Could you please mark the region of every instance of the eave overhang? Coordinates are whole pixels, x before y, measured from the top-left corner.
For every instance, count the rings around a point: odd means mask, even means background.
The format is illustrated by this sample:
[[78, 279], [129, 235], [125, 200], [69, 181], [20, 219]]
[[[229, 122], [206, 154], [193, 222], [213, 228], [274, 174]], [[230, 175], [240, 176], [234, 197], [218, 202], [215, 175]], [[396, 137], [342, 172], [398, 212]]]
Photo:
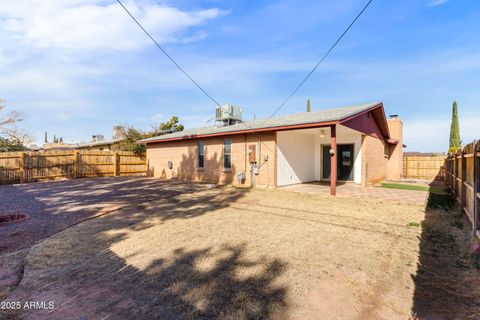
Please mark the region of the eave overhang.
[[377, 138], [385, 141], [390, 138], [387, 121], [385, 115], [383, 105], [382, 103], [378, 103], [369, 108], [350, 116], [338, 120], [332, 121], [318, 122], [284, 126], [276, 126], [264, 128], [255, 128], [225, 132], [212, 133], [208, 134], [187, 135], [179, 137], [169, 138], [165, 139], [143, 140], [137, 142], [141, 144], [147, 144], [194, 139], [244, 134], [251, 134], [263, 132], [280, 131], [313, 128], [328, 127], [334, 125], [341, 124], [343, 125], [354, 122], [355, 119], [361, 116], [372, 114], [382, 134], [377, 137]]

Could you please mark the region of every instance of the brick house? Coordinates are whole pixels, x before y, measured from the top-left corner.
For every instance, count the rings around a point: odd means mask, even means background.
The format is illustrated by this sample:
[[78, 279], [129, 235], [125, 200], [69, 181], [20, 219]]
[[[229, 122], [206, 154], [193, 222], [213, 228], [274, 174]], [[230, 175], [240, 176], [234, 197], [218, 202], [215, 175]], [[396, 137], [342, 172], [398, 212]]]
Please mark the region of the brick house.
[[325, 181], [331, 184], [331, 193], [335, 195], [337, 181], [347, 181], [363, 185], [374, 184], [386, 178], [399, 179], [402, 169], [403, 144], [402, 137], [402, 122], [396, 116], [386, 119], [382, 102], [365, 104], [273, 117], [269, 119], [256, 119], [229, 125], [204, 127], [178, 132], [141, 140], [147, 147], [147, 159], [148, 167], [153, 176], [165, 179], [177, 179], [199, 181], [240, 186], [252, 186], [275, 187], [314, 181]]

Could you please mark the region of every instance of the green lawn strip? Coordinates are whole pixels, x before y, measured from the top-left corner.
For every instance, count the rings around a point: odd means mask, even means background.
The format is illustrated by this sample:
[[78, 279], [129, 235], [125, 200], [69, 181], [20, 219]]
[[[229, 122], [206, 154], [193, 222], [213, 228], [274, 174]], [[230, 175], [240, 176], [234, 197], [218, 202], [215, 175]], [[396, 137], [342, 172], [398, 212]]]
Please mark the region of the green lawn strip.
[[445, 188], [437, 187], [433, 187], [417, 185], [406, 184], [392, 183], [382, 183], [380, 187], [396, 189], [410, 190], [425, 191], [429, 191], [430, 193], [441, 194], [448, 194], [448, 192]]
[[387, 188], [398, 189], [409, 190], [428, 191], [430, 190], [430, 187], [426, 186], [412, 185], [405, 184], [387, 183], [383, 183], [382, 182], [381, 187]]
[[430, 193], [441, 194], [449, 194], [448, 189], [439, 187], [430, 187]]
[[411, 184], [391, 183], [382, 183], [381, 186], [383, 188], [397, 189], [408, 190], [426, 191], [430, 191], [430, 193], [444, 194], [448, 194], [448, 190], [444, 188], [438, 187], [420, 186], [418, 186]]

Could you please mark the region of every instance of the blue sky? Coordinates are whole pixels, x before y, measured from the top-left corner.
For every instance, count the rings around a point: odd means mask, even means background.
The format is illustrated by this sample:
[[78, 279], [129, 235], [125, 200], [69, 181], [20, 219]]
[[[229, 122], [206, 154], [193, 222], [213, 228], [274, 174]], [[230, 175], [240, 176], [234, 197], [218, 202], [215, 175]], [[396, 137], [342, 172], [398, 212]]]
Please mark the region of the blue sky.
[[[187, 127], [202, 126], [213, 116], [215, 106], [161, 54], [113, 0], [17, 0], [1, 4], [0, 12], [0, 98], [6, 99], [8, 108], [26, 113], [25, 128], [41, 145], [45, 131], [63, 137], [66, 142], [87, 141], [92, 134], [110, 135], [112, 126], [118, 123], [146, 129], [177, 114]], [[468, 142], [479, 137], [477, 126], [480, 120], [480, 3], [476, 0], [374, 0], [371, 6], [325, 62], [282, 110], [280, 114], [304, 111], [307, 98], [312, 99], [312, 110], [373, 101], [383, 101], [387, 114], [399, 114], [405, 125], [405, 141], [409, 150], [428, 151], [447, 151], [452, 100], [458, 100], [462, 141]], [[228, 1], [207, 0], [161, 1], [125, 0], [125, 4], [180, 64], [219, 102], [242, 105], [245, 119], [266, 117], [274, 110], [315, 64], [367, 1], [361, 0], [315, 1]]]

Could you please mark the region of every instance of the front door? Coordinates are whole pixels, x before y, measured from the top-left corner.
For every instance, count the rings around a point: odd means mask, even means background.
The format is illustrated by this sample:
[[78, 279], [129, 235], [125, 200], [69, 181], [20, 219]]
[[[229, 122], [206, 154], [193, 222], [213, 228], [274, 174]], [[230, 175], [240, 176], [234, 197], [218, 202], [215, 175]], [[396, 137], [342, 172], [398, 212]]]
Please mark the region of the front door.
[[[354, 144], [342, 144], [337, 146], [337, 180], [353, 180]], [[323, 161], [322, 166], [323, 171], [322, 178], [327, 180], [330, 179], [331, 168], [330, 153], [329, 154], [330, 146], [325, 144], [322, 149], [322, 157]]]

